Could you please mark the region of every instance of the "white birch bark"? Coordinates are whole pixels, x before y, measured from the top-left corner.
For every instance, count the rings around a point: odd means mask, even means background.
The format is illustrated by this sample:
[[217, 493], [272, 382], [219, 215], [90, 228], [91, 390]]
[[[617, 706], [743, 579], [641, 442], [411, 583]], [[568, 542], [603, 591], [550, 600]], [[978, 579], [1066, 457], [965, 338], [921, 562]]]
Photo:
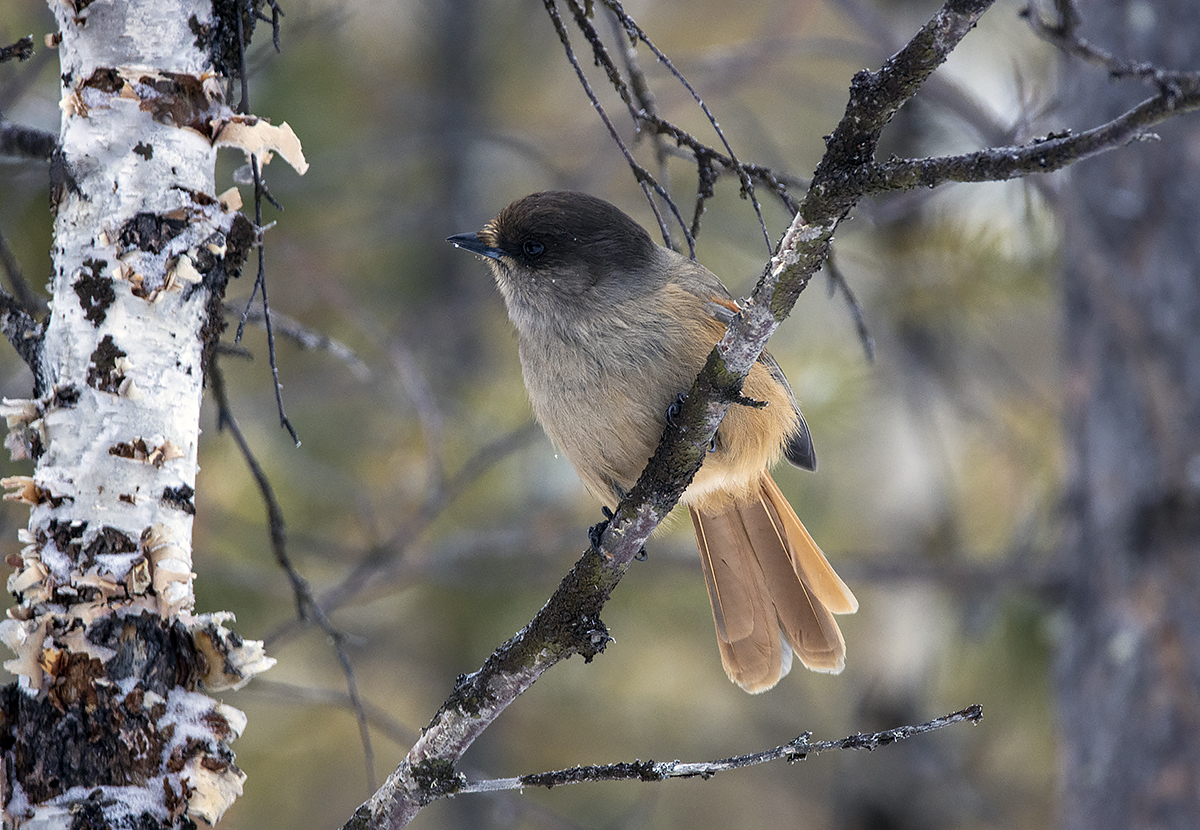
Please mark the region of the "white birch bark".
[[19, 598], [0, 632], [17, 657], [5, 664], [21, 681], [3, 692], [4, 729], [12, 747], [4, 753], [3, 807], [6, 826], [67, 827], [83, 810], [94, 827], [180, 827], [198, 819], [214, 823], [240, 792], [243, 776], [228, 746], [245, 724], [241, 713], [201, 693], [239, 685], [271, 664], [258, 643], [243, 641], [223, 626], [228, 614], [194, 615], [191, 537], [204, 362], [221, 331], [220, 304], [228, 277], [235, 276], [253, 240], [253, 227], [236, 210], [241, 201], [216, 197], [214, 165], [217, 146], [228, 143], [263, 151], [279, 130], [228, 109], [220, 76], [221, 32], [236, 31], [236, 21], [218, 20], [208, 0], [96, 0], [88, 5], [50, 0], [60, 26], [62, 74], [61, 154], [52, 167], [52, 199], [56, 208], [52, 311], [43, 340], [33, 399], [5, 402], [11, 452], [37, 462], [33, 476], [5, 479], [9, 496], [32, 507], [24, 549], [7, 586]]

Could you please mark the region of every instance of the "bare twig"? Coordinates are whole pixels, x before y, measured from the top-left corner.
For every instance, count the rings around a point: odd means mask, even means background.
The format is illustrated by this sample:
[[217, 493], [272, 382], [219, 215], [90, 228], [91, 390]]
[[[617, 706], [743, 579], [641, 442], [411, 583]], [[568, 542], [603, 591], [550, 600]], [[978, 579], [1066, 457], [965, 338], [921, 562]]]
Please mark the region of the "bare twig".
[[[654, 177], [651, 173], [638, 163], [618, 132], [591, 86], [571, 46], [569, 34], [560, 14], [555, 0], [544, 0], [545, 6], [568, 58], [585, 92], [615, 143], [621, 151], [635, 178], [645, 194], [657, 218], [665, 243], [670, 246], [670, 233], [666, 223], [659, 213], [657, 204], [651, 195], [651, 191], [658, 195], [669, 208], [685, 234], [690, 256], [695, 257], [694, 241], [683, 218], [669, 193]], [[585, 32], [590, 28], [590, 22], [583, 16]], [[592, 28], [591, 32], [595, 37], [593, 47], [600, 41]], [[573, 10], [578, 7], [568, 0]]]
[[812, 742], [810, 733], [806, 732], [787, 744], [768, 750], [707, 762], [670, 762], [638, 761], [595, 766], [586, 766], [510, 778], [469, 781], [464, 778], [453, 794], [503, 791], [535, 786], [548, 788], [586, 782], [635, 780], [645, 782], [658, 782], [673, 779], [701, 777], [706, 780], [720, 773], [780, 760], [791, 763], [832, 750], [872, 750], [965, 721], [977, 725], [983, 717], [982, 705], [976, 704], [966, 708], [918, 725], [910, 725], [868, 734], [857, 734], [840, 739]]
[[[258, 237], [256, 241], [258, 267], [254, 287], [236, 334], [234, 343], [240, 342], [249, 311], [257, 292], [261, 290], [262, 298], [261, 307], [266, 330], [269, 361], [280, 424], [289, 434], [295, 446], [299, 447], [301, 442], [285, 411], [278, 369], [265, 269], [265, 250], [262, 238], [263, 229], [262, 202], [264, 197], [278, 209], [283, 209], [270, 195], [261, 174], [257, 156], [250, 154], [250, 166], [254, 188], [255, 226]], [[249, 95], [245, 56], [246, 40], [243, 29], [243, 16], [240, 11], [234, 15], [237, 21], [239, 72], [241, 87], [241, 96], [238, 107], [238, 112], [249, 113]], [[278, 18], [283, 13], [273, 1], [273, 16], [272, 20], [276, 47], [278, 47]]]
[[[750, 200], [760, 225], [768, 253], [772, 250], [772, 242], [754, 188], [754, 181], [743, 164], [739, 162], [731, 145], [713, 113], [701, 97], [668, 57], [649, 38], [641, 27], [624, 10], [619, 0], [602, 0], [617, 18], [631, 39], [644, 42], [658, 60], [686, 90], [704, 114], [726, 151], [741, 184], [742, 193]], [[694, 222], [693, 234], [697, 227]]]
[[[645, 79], [632, 56], [632, 46], [625, 51], [628, 81], [624, 78], [590, 22], [590, 4], [569, 0], [575, 23], [592, 47], [596, 63], [603, 68], [614, 90], [626, 105], [639, 133], [648, 131], [655, 139], [656, 155], [661, 163], [663, 152], [670, 152], [670, 146], [664, 139], [686, 149], [686, 156], [696, 164], [698, 177], [696, 203], [691, 226], [683, 226], [689, 240], [689, 249], [694, 257], [694, 247], [690, 241], [698, 232], [705, 201], [713, 196], [713, 187], [722, 172], [731, 172], [738, 177], [741, 191], [752, 203], [770, 250], [770, 239], [756, 194], [756, 186], [766, 186], [794, 215], [798, 204], [789, 192], [790, 177], [781, 177], [768, 168], [738, 160], [717, 119], [692, 85], [616, 0], [603, 0], [619, 28], [632, 44], [643, 42], [684, 88], [703, 113], [717, 135], [724, 152], [706, 144], [658, 114], [645, 85]], [[547, 7], [578, 73], [578, 64], [573, 60], [565, 30], [557, 16], [557, 8]], [[645, 189], [639, 166], [633, 170]], [[596, 99], [585, 81], [585, 87], [595, 106]], [[613, 128], [606, 115], [602, 113], [611, 135]], [[627, 160], [632, 161], [631, 155], [624, 149]], [[664, 239], [670, 240], [664, 227]]]

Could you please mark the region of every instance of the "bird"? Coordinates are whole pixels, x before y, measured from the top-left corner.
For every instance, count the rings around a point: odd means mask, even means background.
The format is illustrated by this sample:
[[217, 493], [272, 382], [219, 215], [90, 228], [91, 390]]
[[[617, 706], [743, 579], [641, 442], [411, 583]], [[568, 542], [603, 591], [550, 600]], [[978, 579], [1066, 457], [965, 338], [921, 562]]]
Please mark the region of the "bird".
[[[579, 191], [543, 191], [515, 200], [476, 233], [456, 234], [446, 240], [487, 262], [516, 331], [522, 373], [536, 419], [588, 489], [607, 508], [612, 509], [631, 488], [655, 450], [672, 406], [689, 388], [740, 306], [719, 279], [703, 265], [653, 241], [641, 225], [609, 202]], [[681, 497], [691, 517], [711, 605], [721, 662], [728, 678], [750, 694], [772, 689], [791, 668], [793, 654], [810, 670], [836, 674], [845, 668], [845, 640], [833, 615], [855, 613], [859, 603], [816, 544], [771, 476], [770, 468], [782, 458], [803, 469], [816, 471], [816, 457], [810, 432], [780, 365], [764, 350], [746, 377], [741, 395], [766, 406], [731, 405], [698, 472]]]

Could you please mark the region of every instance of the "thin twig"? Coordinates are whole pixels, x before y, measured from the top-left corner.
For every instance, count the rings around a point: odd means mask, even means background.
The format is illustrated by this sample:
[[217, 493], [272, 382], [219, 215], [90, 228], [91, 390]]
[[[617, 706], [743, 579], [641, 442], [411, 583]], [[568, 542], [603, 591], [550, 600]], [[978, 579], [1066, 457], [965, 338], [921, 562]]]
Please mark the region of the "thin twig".
[[[650, 194], [651, 190], [661, 197], [683, 229], [691, 257], [695, 257], [695, 243], [678, 209], [670, 195], [648, 170], [638, 163], [616, 129], [588, 80], [570, 43], [570, 37], [556, 4], [556, 0], [544, 0], [544, 5], [564, 48], [567, 57], [593, 107], [597, 112], [613, 140], [617, 145], [658, 217], [657, 207]], [[665, 241], [669, 244], [670, 236], [665, 223], [659, 216], [658, 219]], [[584, 17], [585, 31], [591, 27]]]
[[872, 750], [965, 721], [978, 725], [983, 716], [982, 705], [977, 704], [918, 725], [911, 725], [868, 734], [857, 734], [840, 739], [811, 742], [811, 733], [805, 732], [791, 742], [768, 750], [707, 762], [671, 762], [638, 761], [595, 766], [586, 766], [510, 778], [466, 781], [453, 791], [453, 795], [521, 789], [527, 787], [552, 787], [589, 782], [633, 780], [649, 782], [698, 777], [706, 780], [720, 773], [780, 760], [792, 763], [833, 750]]
[[[642, 111], [657, 115], [657, 103], [648, 79], [637, 58], [636, 41], [629, 38], [628, 34], [617, 15], [611, 13], [609, 17], [613, 29], [614, 37], [622, 46], [621, 53], [632, 99]], [[670, 173], [668, 162], [671, 149], [661, 133], [651, 132], [650, 137], [654, 150], [658, 179], [665, 189], [670, 190]]]
[[255, 9], [254, 12], [257, 19], [266, 22], [270, 22], [272, 26], [272, 40], [274, 48], [277, 53], [281, 52], [280, 45], [280, 38], [281, 20], [285, 15], [277, 0], [266, 0], [266, 4], [272, 9], [270, 19], [262, 13], [261, 9]]
[[740, 181], [743, 194], [750, 199], [761, 228], [768, 254], [772, 253], [773, 245], [754, 187], [754, 182], [743, 165], [739, 162], [733, 149], [718, 121], [708, 106], [686, 78], [674, 65], [667, 55], [660, 50], [649, 38], [644, 31], [624, 10], [619, 0], [603, 0], [604, 4], [616, 15], [630, 36], [646, 44], [655, 56], [687, 91], [706, 117], [732, 162]]
[[[256, 242], [258, 266], [256, 278], [250, 299], [238, 327], [234, 342], [240, 342], [250, 307], [257, 292], [261, 290], [263, 319], [266, 331], [269, 361], [280, 424], [289, 434], [296, 448], [300, 447], [301, 442], [285, 411], [277, 362], [265, 270], [265, 250], [262, 237], [263, 228], [262, 201], [266, 197], [278, 210], [283, 208], [270, 196], [263, 179], [256, 155], [250, 154], [250, 164], [254, 189], [255, 225], [258, 236]], [[249, 95], [245, 56], [245, 41], [241, 9], [234, 14], [237, 21], [238, 50], [241, 93], [238, 110], [243, 113], [249, 112]], [[275, 18], [275, 39], [278, 47], [278, 26]], [[252, 0], [246, 0], [248, 9], [253, 12]], [[283, 14], [276, 5], [272, 4], [273, 8]]]
[[[260, 286], [262, 298], [261, 304], [268, 348], [269, 366], [271, 372], [280, 425], [287, 430], [295, 446], [300, 448], [301, 442], [285, 411], [276, 355], [276, 347], [268, 295], [267, 282], [265, 276], [265, 249], [261, 238], [257, 241], [258, 263], [258, 277], [255, 283]], [[255, 203], [256, 227], [262, 228], [262, 204], [263, 187], [257, 157], [251, 155], [251, 165], [255, 186]]]

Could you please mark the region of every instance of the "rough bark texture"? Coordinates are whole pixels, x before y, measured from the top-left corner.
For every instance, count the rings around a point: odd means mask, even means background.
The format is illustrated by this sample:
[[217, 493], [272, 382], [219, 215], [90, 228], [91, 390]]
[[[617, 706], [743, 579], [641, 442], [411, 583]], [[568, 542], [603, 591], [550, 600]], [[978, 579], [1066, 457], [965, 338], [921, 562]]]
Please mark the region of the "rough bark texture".
[[221, 330], [220, 304], [228, 278], [236, 275], [254, 235], [247, 221], [214, 195], [214, 161], [221, 127], [234, 120], [212, 64], [224, 27], [207, 0], [163, 4], [152, 0], [100, 0], [91, 4], [51, 2], [61, 33], [63, 121], [51, 175], [55, 233], [52, 311], [33, 356], [34, 398], [4, 403], [12, 455], [35, 461], [34, 475], [4, 479], [10, 498], [29, 504], [31, 517], [7, 587], [19, 600], [0, 627], [0, 637], [17, 656], [4, 665], [21, 679], [0, 692], [0, 738], [5, 826], [177, 828], [217, 819], [242, 788], [229, 743], [244, 727], [243, 715], [201, 693], [236, 686], [269, 665], [259, 644], [244, 642], [222, 625], [227, 615], [192, 615], [191, 531], [204, 361]]
[[[1069, 624], [1058, 659], [1056, 680], [1062, 743], [1062, 827], [1087, 829], [1200, 828], [1200, 231], [1200, 128], [1194, 119], [1179, 119], [1160, 128], [1162, 141], [1088, 161], [1074, 170], [1063, 207], [1067, 236], [1063, 277], [1066, 373], [1066, 430], [1071, 454], [1065, 544], [1072, 580], [1065, 605]], [[1121, 1], [1085, 3], [1083, 35], [1118, 55], [1181, 70], [1200, 67], [1200, 5], [1195, 0]], [[1102, 70], [1068, 61], [1065, 100], [1112, 117], [1146, 92], [1133, 81], [1114, 85]]]

